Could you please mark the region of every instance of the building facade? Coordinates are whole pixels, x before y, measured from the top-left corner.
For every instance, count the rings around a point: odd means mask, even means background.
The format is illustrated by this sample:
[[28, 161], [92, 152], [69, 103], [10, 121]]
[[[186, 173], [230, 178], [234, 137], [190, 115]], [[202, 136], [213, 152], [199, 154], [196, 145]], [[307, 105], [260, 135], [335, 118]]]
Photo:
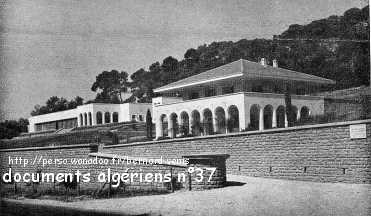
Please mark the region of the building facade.
[[65, 129], [77, 127], [91, 126], [103, 124], [134, 121], [145, 122], [148, 108], [152, 114], [152, 108], [151, 104], [143, 103], [129, 103], [119, 104], [97, 103], [92, 103], [79, 106], [74, 109], [57, 112], [35, 116], [29, 118], [29, 132], [36, 132], [50, 130], [56, 130], [64, 128]]
[[273, 60], [273, 66], [268, 66], [263, 58], [260, 63], [248, 61], [242, 59], [196, 75], [195, 75], [161, 87], [153, 90], [162, 96], [152, 99], [153, 115], [156, 126], [156, 137], [173, 137], [190, 134], [195, 135], [203, 135], [233, 132], [244, 130], [261, 130], [275, 128], [288, 127], [285, 103], [290, 99], [296, 120], [308, 118], [309, 116], [322, 115], [324, 111], [324, 101], [322, 96], [311, 96], [328, 85], [335, 84], [332, 80], [290, 70], [279, 68], [277, 62]]

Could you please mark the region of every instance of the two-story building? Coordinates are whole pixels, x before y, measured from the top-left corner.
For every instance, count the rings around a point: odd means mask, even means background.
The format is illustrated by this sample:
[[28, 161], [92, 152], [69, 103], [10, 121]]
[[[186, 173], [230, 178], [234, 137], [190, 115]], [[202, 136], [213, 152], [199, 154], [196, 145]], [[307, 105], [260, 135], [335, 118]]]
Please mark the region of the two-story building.
[[156, 137], [175, 137], [181, 134], [191, 134], [196, 135], [222, 133], [245, 130], [262, 130], [272, 128], [288, 127], [285, 106], [285, 93], [290, 92], [291, 103], [297, 119], [304, 118], [313, 115], [320, 115], [324, 113], [324, 99], [320, 96], [310, 95], [335, 82], [331, 80], [316, 76], [280, 68], [275, 59], [272, 66], [266, 64], [265, 58], [259, 63], [241, 59], [236, 61], [155, 89], [154, 92], [163, 95], [153, 99], [153, 117], [156, 124]]

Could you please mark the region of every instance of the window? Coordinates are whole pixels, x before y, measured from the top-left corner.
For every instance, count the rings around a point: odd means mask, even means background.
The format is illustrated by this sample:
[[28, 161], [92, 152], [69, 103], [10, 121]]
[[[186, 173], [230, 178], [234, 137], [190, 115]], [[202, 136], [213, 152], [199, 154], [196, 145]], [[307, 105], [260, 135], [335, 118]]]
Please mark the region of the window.
[[190, 99], [195, 99], [199, 98], [199, 93], [197, 92], [192, 92], [190, 96]]
[[136, 115], [132, 115], [131, 119], [132, 121], [136, 121]]
[[275, 86], [274, 89], [274, 93], [283, 94], [284, 92], [282, 88], [278, 86]]
[[296, 90], [296, 94], [299, 95], [305, 95], [305, 91], [306, 93], [305, 88], [299, 88], [297, 89]]
[[255, 92], [262, 92], [263, 90], [262, 86], [260, 85], [255, 85], [252, 87], [252, 91]]
[[223, 87], [222, 89], [222, 93], [225, 94], [229, 94], [234, 92], [234, 87], [232, 86], [226, 86], [228, 87]]
[[216, 92], [214, 88], [206, 88], [205, 91], [205, 95], [206, 97], [215, 96], [216, 94]]
[[144, 121], [143, 115], [139, 115], [139, 121]]

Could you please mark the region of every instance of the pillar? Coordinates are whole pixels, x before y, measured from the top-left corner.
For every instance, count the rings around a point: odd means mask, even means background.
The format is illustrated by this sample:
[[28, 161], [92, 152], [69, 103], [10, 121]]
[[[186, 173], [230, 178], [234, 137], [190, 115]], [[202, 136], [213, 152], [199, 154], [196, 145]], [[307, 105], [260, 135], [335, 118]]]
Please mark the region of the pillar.
[[157, 139], [163, 136], [163, 129], [162, 124], [161, 117], [158, 117], [156, 121], [156, 126], [155, 124], [156, 128], [156, 139]]
[[189, 116], [189, 134], [195, 135], [193, 134], [192, 133], [192, 123], [193, 121], [192, 112]]
[[214, 133], [217, 133], [219, 129], [216, 118], [217, 117], [215, 113], [211, 116], [213, 116], [212, 119]]
[[78, 114], [77, 123], [78, 127], [81, 127], [81, 116], [82, 115]]
[[228, 128], [228, 121], [230, 116], [229, 115], [228, 109], [229, 108], [225, 109], [225, 132], [228, 133], [229, 133]]
[[297, 118], [296, 116], [298, 122], [300, 118], [300, 110], [298, 108], [297, 114]]
[[168, 118], [168, 135], [170, 138], [174, 138], [174, 134], [173, 125], [172, 116], [171, 114]]
[[288, 126], [288, 121], [286, 111], [285, 112], [285, 128], [289, 127]]
[[85, 126], [87, 125], [85, 125], [86, 117], [85, 119], [85, 114], [86, 113], [82, 114], [82, 125]]
[[[201, 128], [200, 129], [200, 133], [201, 135], [205, 135], [205, 133], [206, 135], [205, 130], [203, 122], [204, 124], [204, 117], [202, 111], [202, 109], [200, 113], [199, 111], [200, 115], [200, 126]], [[202, 128], [202, 131], [201, 129]]]
[[264, 112], [262, 106], [259, 111], [259, 130], [263, 130], [264, 128]]
[[272, 117], [272, 128], [276, 128], [277, 126], [277, 121], [276, 110], [277, 109], [273, 108]]
[[96, 113], [94, 114], [93, 112], [92, 114], [92, 125], [96, 125], [97, 123], [96, 118]]

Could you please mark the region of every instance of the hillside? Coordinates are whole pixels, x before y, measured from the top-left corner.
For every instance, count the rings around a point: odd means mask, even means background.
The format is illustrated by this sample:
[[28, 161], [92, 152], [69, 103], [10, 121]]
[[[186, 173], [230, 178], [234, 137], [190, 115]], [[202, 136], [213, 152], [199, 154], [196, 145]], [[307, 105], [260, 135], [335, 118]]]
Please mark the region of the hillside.
[[242, 58], [253, 61], [258, 61], [261, 57], [265, 57], [271, 62], [274, 58], [278, 59], [280, 67], [328, 78], [337, 81], [335, 89], [340, 89], [369, 84], [369, 32], [369, 6], [362, 9], [354, 8], [348, 10], [341, 16], [331, 16], [327, 18], [314, 21], [306, 25], [293, 24], [280, 35], [276, 36], [272, 39], [256, 39], [252, 40], [242, 39], [236, 42], [228, 41], [215, 42], [202, 45], [197, 48], [191, 48], [186, 51], [183, 59], [178, 60], [170, 56], [164, 59], [162, 63], [156, 62], [150, 65], [148, 70], [140, 69], [131, 75], [133, 96], [129, 100], [134, 100], [135, 96], [142, 101], [147, 101], [154, 96], [152, 89], [205, 71]]

